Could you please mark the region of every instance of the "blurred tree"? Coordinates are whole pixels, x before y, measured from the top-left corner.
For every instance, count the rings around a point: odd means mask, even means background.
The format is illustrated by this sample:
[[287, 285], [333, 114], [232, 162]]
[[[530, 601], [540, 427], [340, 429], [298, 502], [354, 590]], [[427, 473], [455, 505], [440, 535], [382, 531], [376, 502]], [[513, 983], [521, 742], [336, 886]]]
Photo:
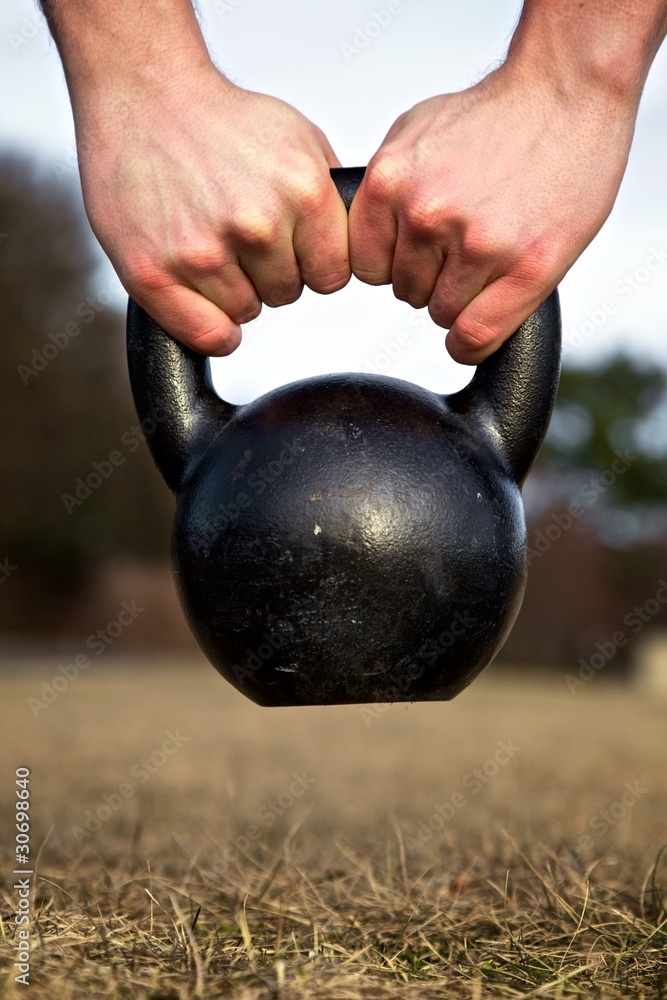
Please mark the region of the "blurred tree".
[[661, 536], [667, 529], [667, 373], [664, 369], [618, 354], [594, 370], [564, 368], [557, 402], [548, 435], [535, 467], [535, 477], [530, 492], [531, 500], [538, 508], [553, 504], [554, 497], [566, 497], [584, 507], [586, 518], [609, 544], [623, 546], [642, 539]]
[[[609, 637], [622, 631], [632, 640], [627, 617], [635, 606], [653, 598], [667, 574], [667, 371], [617, 354], [593, 370], [565, 368], [549, 433], [524, 491], [528, 516], [529, 576], [525, 601], [514, 630], [502, 654], [506, 660], [560, 664], [590, 657], [597, 650], [596, 642], [609, 643]], [[608, 672], [626, 667], [633, 657], [632, 642], [617, 649]], [[651, 627], [667, 623], [667, 607], [660, 606], [647, 623]]]
[[123, 301], [116, 282], [93, 241], [75, 184], [59, 181], [31, 160], [11, 154], [0, 154], [0, 288], [3, 363], [0, 373], [0, 435], [2, 458], [0, 505], [0, 562], [12, 568], [0, 591], [0, 628], [16, 631], [52, 629], [85, 582], [91, 561], [122, 553], [164, 558], [168, 548], [171, 501], [142, 443], [125, 373]]

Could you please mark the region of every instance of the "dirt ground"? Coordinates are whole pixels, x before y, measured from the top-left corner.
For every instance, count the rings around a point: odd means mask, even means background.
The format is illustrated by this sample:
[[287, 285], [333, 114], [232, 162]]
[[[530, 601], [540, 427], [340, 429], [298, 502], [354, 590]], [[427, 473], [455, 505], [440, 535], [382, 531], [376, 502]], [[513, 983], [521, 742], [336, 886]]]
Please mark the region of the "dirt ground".
[[190, 996], [293, 997], [662, 996], [667, 989], [667, 857], [654, 864], [667, 838], [667, 703], [598, 675], [571, 691], [563, 674], [492, 668], [452, 703], [265, 710], [242, 698], [203, 661], [119, 660], [65, 676], [58, 668], [67, 660], [47, 659], [9, 664], [0, 676], [3, 764], [0, 780], [2, 879], [0, 995], [24, 996], [13, 967], [17, 906], [14, 809], [16, 769], [30, 770], [30, 996], [73, 998], [93, 996], [179, 1000]]

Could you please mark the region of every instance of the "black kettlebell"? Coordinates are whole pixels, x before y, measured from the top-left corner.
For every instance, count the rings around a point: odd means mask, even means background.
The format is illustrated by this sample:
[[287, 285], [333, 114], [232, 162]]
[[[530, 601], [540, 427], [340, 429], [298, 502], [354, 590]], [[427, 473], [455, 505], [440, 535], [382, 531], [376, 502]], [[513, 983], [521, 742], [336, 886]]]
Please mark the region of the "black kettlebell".
[[[519, 611], [526, 579], [526, 532], [520, 488], [544, 437], [556, 395], [560, 363], [560, 317], [555, 291], [498, 351], [479, 366], [466, 389], [444, 397], [403, 380], [366, 374], [337, 374], [305, 379], [269, 392], [245, 406], [225, 404], [212, 389], [207, 359], [178, 343], [131, 300], [128, 315], [129, 370], [138, 416], [157, 425], [147, 441], [160, 471], [177, 498], [173, 537], [173, 569], [182, 607], [198, 643], [219, 672], [257, 704], [278, 706], [451, 699], [472, 681], [500, 650]], [[347, 208], [363, 176], [363, 168], [331, 171]]]

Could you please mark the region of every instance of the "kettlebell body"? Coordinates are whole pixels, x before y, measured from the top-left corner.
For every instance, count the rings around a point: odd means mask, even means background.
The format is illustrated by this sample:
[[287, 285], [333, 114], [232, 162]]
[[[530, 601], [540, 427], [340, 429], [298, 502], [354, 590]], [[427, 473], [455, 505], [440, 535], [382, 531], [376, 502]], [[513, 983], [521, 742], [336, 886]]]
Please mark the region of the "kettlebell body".
[[[408, 382], [383, 376], [340, 374], [307, 379], [276, 389], [243, 406], [232, 406], [214, 396], [206, 361], [171, 338], [131, 301], [127, 323], [130, 374], [139, 417], [163, 414], [148, 443], [165, 478], [178, 497], [173, 536], [173, 568], [181, 604], [199, 645], [220, 673], [247, 696], [261, 705], [302, 705], [451, 699], [473, 680], [501, 648], [518, 613], [526, 580], [526, 531], [520, 488], [546, 431], [557, 388], [560, 352], [560, 323], [556, 293], [477, 371], [469, 387], [445, 398]], [[348, 204], [361, 172], [332, 171]]]

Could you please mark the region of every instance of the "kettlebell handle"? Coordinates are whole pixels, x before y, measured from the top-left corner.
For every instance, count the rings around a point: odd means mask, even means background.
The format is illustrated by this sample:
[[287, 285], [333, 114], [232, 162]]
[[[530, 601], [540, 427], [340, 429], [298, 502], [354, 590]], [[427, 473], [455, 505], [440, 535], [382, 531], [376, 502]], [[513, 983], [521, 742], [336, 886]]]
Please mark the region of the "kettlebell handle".
[[[524, 481], [545, 435], [558, 388], [560, 369], [560, 314], [558, 296], [555, 290], [504, 344], [494, 354], [478, 366], [470, 384], [461, 391], [446, 397], [448, 407], [466, 418], [483, 435], [491, 439], [518, 485]], [[127, 343], [129, 375], [136, 409], [141, 420], [151, 421], [157, 429], [147, 438], [151, 453], [169, 488], [177, 494], [187, 472], [188, 464], [195, 456], [197, 441], [208, 441], [228, 422], [237, 407], [220, 399], [213, 389], [208, 359], [173, 338], [130, 298], [127, 319]], [[347, 210], [364, 176], [365, 167], [331, 168], [331, 175]]]

